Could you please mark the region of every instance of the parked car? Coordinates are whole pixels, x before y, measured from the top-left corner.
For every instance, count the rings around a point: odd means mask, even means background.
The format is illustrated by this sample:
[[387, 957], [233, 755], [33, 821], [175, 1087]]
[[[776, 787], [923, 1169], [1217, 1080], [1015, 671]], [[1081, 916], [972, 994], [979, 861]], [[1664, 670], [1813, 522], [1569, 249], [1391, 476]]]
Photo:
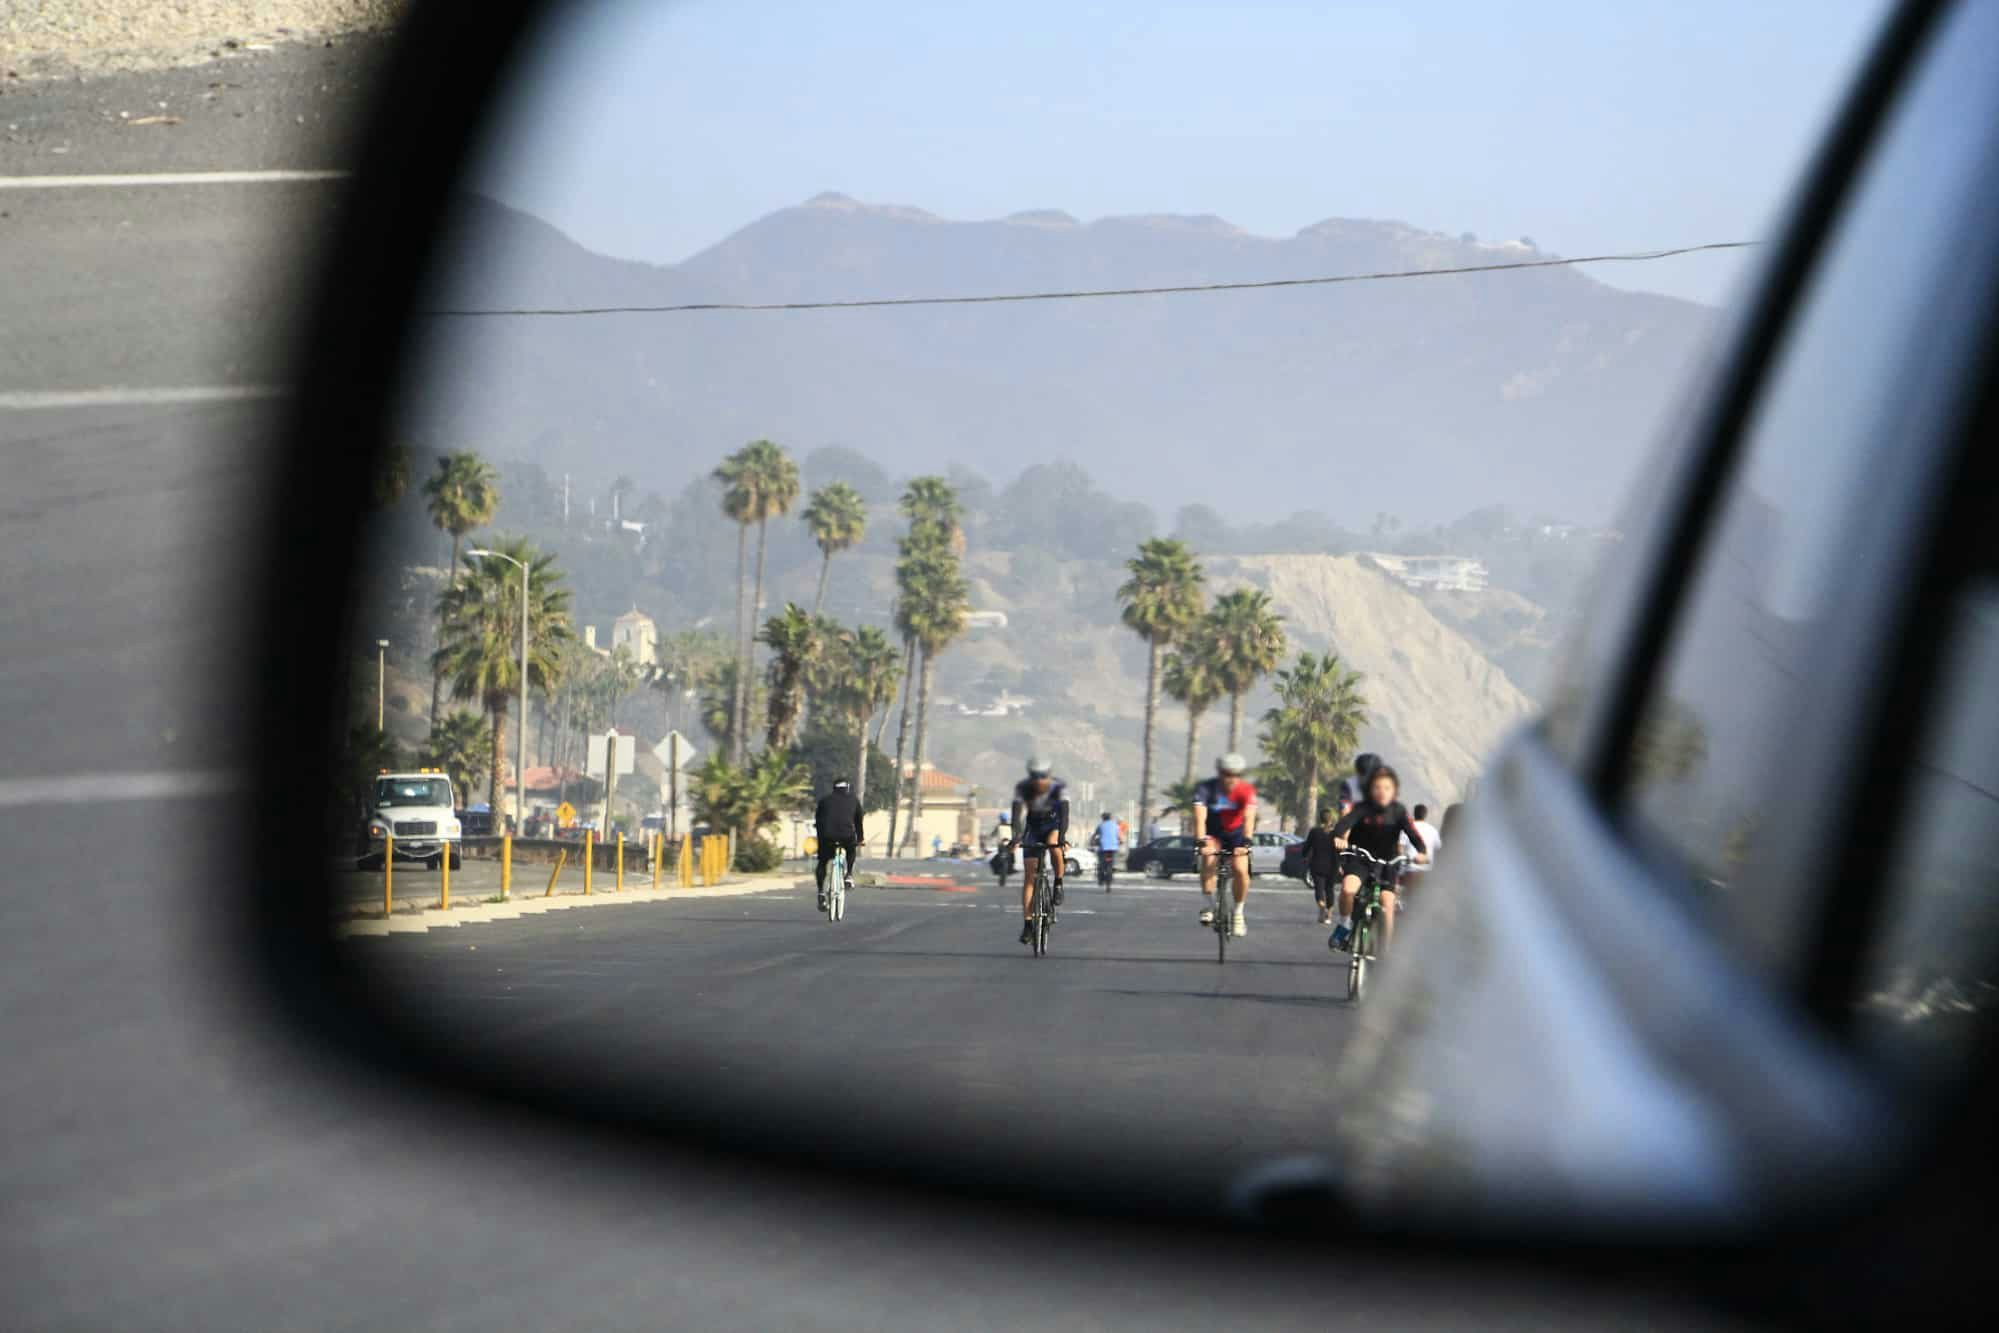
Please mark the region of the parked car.
[[[1289, 874], [1285, 867], [1294, 857], [1294, 849], [1302, 848], [1303, 838], [1295, 834], [1280, 832], [1258, 832], [1253, 835], [1253, 847], [1251, 857], [1251, 876]], [[1301, 869], [1293, 878], [1303, 878]]]
[[1127, 857], [1127, 868], [1152, 878], [1165, 879], [1175, 874], [1197, 873], [1196, 843], [1190, 835], [1169, 835], [1133, 848]]

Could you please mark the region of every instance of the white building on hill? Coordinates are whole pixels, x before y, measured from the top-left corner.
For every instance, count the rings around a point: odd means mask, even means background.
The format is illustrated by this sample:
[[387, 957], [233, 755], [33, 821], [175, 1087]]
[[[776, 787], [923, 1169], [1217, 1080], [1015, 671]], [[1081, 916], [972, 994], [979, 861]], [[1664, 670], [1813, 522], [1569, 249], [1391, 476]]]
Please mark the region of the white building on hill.
[[1482, 562], [1474, 558], [1454, 556], [1408, 556], [1365, 552], [1362, 556], [1405, 585], [1413, 589], [1476, 592], [1486, 588], [1487, 571]]

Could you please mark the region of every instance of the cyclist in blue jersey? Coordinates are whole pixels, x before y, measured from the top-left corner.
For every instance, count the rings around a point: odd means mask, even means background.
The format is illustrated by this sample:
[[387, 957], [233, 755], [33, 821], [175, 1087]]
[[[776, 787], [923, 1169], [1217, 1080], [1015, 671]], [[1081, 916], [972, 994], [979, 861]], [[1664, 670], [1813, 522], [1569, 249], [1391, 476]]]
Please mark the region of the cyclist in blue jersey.
[[1115, 869], [1116, 856], [1121, 848], [1121, 835], [1118, 823], [1109, 812], [1103, 812], [1099, 824], [1091, 836], [1090, 847], [1097, 852], [1099, 860], [1099, 881], [1108, 887]]
[[[1023, 924], [1020, 940], [1029, 944], [1033, 937], [1033, 889], [1043, 848], [1066, 843], [1069, 813], [1064, 784], [1052, 776], [1052, 765], [1039, 755], [1028, 760], [1027, 777], [1014, 788], [1010, 819], [1015, 832], [1015, 844], [1023, 853]], [[1055, 907], [1062, 905], [1064, 856], [1058, 851], [1053, 854], [1052, 872]]]

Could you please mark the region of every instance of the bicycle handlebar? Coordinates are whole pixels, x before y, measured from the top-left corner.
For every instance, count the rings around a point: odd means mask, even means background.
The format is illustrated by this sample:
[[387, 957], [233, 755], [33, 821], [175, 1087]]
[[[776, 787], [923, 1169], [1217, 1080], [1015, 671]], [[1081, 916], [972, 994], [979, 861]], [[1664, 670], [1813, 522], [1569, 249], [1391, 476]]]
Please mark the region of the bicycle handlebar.
[[1393, 868], [1410, 864], [1410, 856], [1404, 855], [1385, 861], [1369, 853], [1366, 849], [1351, 845], [1336, 855], [1357, 855], [1377, 866], [1385, 868]]

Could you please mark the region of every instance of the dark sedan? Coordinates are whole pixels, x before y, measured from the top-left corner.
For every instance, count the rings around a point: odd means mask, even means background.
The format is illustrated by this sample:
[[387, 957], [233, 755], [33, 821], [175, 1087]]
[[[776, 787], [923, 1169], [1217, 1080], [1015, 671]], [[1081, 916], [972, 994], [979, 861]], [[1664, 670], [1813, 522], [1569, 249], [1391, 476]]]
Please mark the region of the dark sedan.
[[1189, 874], [1198, 873], [1196, 840], [1189, 835], [1173, 835], [1156, 839], [1133, 849], [1127, 857], [1127, 868], [1157, 879], [1169, 878], [1174, 874]]

